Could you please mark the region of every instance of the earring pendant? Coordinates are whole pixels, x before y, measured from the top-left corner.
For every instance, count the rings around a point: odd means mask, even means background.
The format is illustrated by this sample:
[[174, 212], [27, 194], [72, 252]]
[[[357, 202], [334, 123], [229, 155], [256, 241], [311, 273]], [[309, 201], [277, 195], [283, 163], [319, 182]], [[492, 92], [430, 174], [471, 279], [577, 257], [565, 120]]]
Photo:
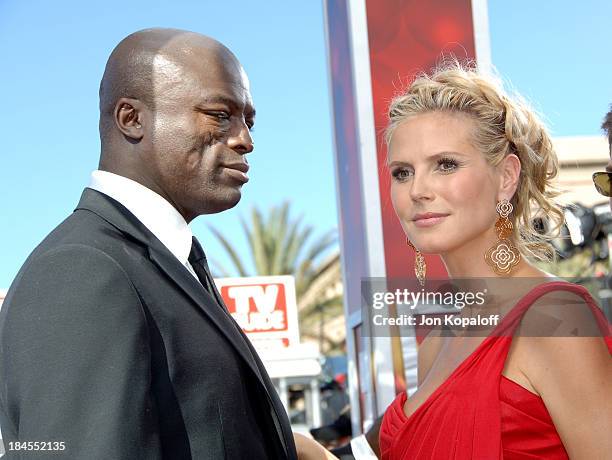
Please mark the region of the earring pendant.
[[513, 227], [512, 223], [508, 217], [513, 211], [513, 206], [506, 198], [497, 203], [496, 210], [499, 216], [495, 224], [495, 231], [499, 239], [496, 244], [486, 251], [484, 257], [487, 264], [492, 267], [495, 273], [501, 276], [508, 275], [519, 263], [521, 259], [520, 251], [514, 246], [509, 238], [513, 232]]

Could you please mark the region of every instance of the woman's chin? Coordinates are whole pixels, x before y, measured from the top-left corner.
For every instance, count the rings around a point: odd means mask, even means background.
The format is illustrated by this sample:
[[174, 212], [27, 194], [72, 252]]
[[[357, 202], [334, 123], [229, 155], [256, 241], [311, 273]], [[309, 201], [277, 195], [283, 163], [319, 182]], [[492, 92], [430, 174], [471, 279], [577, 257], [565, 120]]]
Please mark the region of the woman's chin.
[[419, 245], [415, 240], [414, 244], [417, 249], [424, 255], [440, 255], [448, 252], [451, 248], [446, 242], [442, 243], [443, 242], [423, 242]]

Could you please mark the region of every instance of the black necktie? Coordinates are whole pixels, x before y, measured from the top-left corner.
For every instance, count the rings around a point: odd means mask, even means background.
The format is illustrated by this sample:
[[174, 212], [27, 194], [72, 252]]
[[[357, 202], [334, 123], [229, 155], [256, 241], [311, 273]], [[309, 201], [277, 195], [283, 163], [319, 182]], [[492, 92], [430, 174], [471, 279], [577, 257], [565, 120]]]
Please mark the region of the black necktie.
[[188, 259], [204, 289], [208, 291], [211, 295], [224, 310], [225, 308], [223, 302], [218, 298], [217, 292], [213, 283], [214, 283], [207, 264], [206, 256], [198, 240], [194, 236], [192, 239], [192, 244], [190, 253]]

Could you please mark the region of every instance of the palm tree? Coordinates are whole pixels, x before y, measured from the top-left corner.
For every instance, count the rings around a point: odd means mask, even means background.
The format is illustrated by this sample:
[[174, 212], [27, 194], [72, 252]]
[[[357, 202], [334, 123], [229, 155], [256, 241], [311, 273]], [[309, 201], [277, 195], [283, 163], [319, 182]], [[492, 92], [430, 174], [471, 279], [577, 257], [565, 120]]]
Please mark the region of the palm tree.
[[[212, 226], [208, 226], [227, 253], [238, 276], [293, 275], [295, 279], [299, 318], [302, 337], [318, 340], [321, 350], [328, 353], [339, 350], [344, 340], [343, 327], [336, 327], [336, 334], [327, 334], [325, 326], [329, 319], [341, 317], [343, 310], [341, 272], [339, 252], [336, 248], [337, 239], [335, 230], [330, 230], [310, 243], [313, 235], [313, 227], [302, 223], [302, 218], [290, 219], [289, 203], [285, 202], [280, 206], [271, 208], [268, 215], [264, 216], [256, 207], [252, 208], [250, 223], [241, 218], [241, 224], [249, 246], [255, 273], [249, 273], [242, 258], [221, 232]], [[229, 272], [217, 261], [211, 260], [213, 273], [218, 276], [230, 276]]]

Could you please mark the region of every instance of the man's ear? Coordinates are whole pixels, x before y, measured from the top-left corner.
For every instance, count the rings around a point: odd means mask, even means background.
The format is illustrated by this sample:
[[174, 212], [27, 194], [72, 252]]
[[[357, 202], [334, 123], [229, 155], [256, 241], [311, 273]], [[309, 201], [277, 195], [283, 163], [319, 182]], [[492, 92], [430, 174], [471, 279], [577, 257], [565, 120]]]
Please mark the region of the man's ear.
[[513, 154], [508, 154], [498, 166], [501, 176], [499, 191], [499, 198], [501, 199], [505, 198], [509, 200], [514, 196], [519, 183], [521, 168], [521, 162], [517, 155]]
[[118, 129], [127, 137], [135, 141], [140, 141], [144, 135], [144, 131], [142, 126], [144, 117], [143, 112], [145, 106], [139, 99], [125, 98], [120, 98], [117, 102], [114, 109], [114, 122]]

